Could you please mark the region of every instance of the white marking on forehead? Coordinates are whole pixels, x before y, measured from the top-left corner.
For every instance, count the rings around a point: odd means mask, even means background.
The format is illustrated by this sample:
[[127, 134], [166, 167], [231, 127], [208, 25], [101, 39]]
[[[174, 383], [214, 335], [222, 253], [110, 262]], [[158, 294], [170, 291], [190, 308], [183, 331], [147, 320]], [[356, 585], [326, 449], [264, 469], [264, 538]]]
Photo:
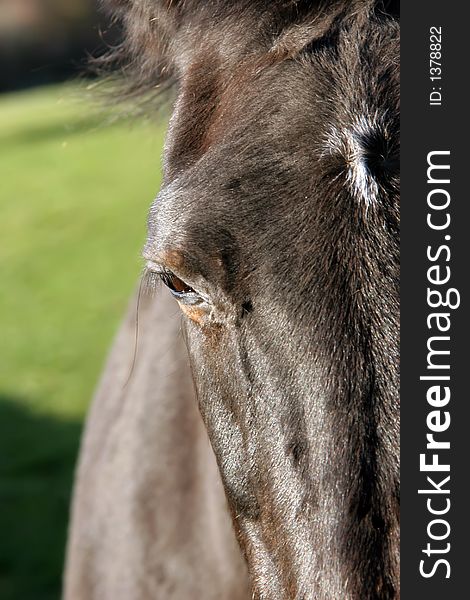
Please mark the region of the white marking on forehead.
[[326, 137], [324, 154], [334, 155], [339, 153], [345, 159], [347, 167], [347, 180], [352, 194], [365, 202], [367, 207], [377, 201], [379, 189], [378, 184], [369, 168], [367, 157], [367, 149], [364, 144], [364, 140], [373, 139], [381, 129], [376, 117], [359, 116], [349, 127], [340, 130], [335, 126], [331, 127]]

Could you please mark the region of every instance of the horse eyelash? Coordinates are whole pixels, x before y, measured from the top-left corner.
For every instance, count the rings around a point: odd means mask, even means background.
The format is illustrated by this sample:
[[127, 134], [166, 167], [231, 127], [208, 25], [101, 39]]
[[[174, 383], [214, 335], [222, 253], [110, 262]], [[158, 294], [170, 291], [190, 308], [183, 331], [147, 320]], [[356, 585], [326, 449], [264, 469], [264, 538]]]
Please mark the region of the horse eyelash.
[[152, 270], [147, 267], [145, 267], [140, 280], [137, 297], [134, 322], [134, 344], [132, 360], [128, 375], [124, 384], [123, 385], [123, 390], [127, 387], [132, 377], [136, 367], [139, 341], [139, 337], [140, 309], [142, 296], [145, 294], [152, 295], [156, 294], [159, 286], [164, 284], [161, 280], [159, 272]]
[[128, 375], [125, 382], [123, 386], [123, 390], [127, 387], [133, 375], [135, 369], [137, 358], [139, 339], [139, 315], [141, 299], [144, 288], [145, 274], [140, 281], [137, 298], [135, 314], [134, 327], [134, 344], [132, 360]]
[[161, 272], [153, 269], [146, 267], [142, 275], [141, 282], [142, 291], [150, 295], [154, 295], [158, 290], [163, 283], [161, 279]]

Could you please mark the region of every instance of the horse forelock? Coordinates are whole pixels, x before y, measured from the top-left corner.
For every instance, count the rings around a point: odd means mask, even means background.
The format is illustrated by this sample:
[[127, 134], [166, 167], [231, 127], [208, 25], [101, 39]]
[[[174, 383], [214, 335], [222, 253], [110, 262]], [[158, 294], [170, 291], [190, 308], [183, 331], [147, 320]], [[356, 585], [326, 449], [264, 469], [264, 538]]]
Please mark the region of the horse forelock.
[[266, 56], [266, 62], [291, 58], [305, 46], [330, 35], [335, 23], [373, 13], [379, 18], [389, 18], [397, 9], [389, 7], [398, 3], [385, 0], [243, 0], [216, 0], [212, 2], [201, 0], [101, 0], [101, 3], [120, 25], [123, 31], [122, 42], [93, 62], [100, 73], [115, 75], [120, 72], [124, 77], [119, 80], [119, 91], [124, 99], [128, 96], [154, 98], [181, 81], [192, 58], [213, 47], [233, 65], [254, 49]]

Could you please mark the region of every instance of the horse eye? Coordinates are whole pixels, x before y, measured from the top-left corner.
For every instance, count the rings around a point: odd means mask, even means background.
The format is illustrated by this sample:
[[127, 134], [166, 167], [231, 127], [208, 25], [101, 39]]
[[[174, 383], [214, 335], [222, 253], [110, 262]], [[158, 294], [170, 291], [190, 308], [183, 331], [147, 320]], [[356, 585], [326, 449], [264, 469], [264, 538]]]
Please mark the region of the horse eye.
[[159, 275], [162, 281], [169, 289], [173, 296], [181, 302], [189, 304], [194, 304], [202, 301], [202, 299], [197, 292], [178, 277], [170, 271], [159, 272]]

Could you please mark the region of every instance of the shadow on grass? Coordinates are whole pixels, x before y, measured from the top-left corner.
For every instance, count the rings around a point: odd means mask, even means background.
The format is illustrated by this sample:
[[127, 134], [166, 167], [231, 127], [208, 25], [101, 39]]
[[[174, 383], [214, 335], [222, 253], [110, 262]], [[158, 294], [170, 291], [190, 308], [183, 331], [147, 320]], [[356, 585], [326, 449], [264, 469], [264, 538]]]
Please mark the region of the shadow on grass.
[[57, 600], [60, 596], [61, 581], [71, 488], [82, 423], [57, 420], [48, 416], [42, 416], [30, 411], [19, 399], [4, 396], [0, 392], [0, 599], [5, 600]]

